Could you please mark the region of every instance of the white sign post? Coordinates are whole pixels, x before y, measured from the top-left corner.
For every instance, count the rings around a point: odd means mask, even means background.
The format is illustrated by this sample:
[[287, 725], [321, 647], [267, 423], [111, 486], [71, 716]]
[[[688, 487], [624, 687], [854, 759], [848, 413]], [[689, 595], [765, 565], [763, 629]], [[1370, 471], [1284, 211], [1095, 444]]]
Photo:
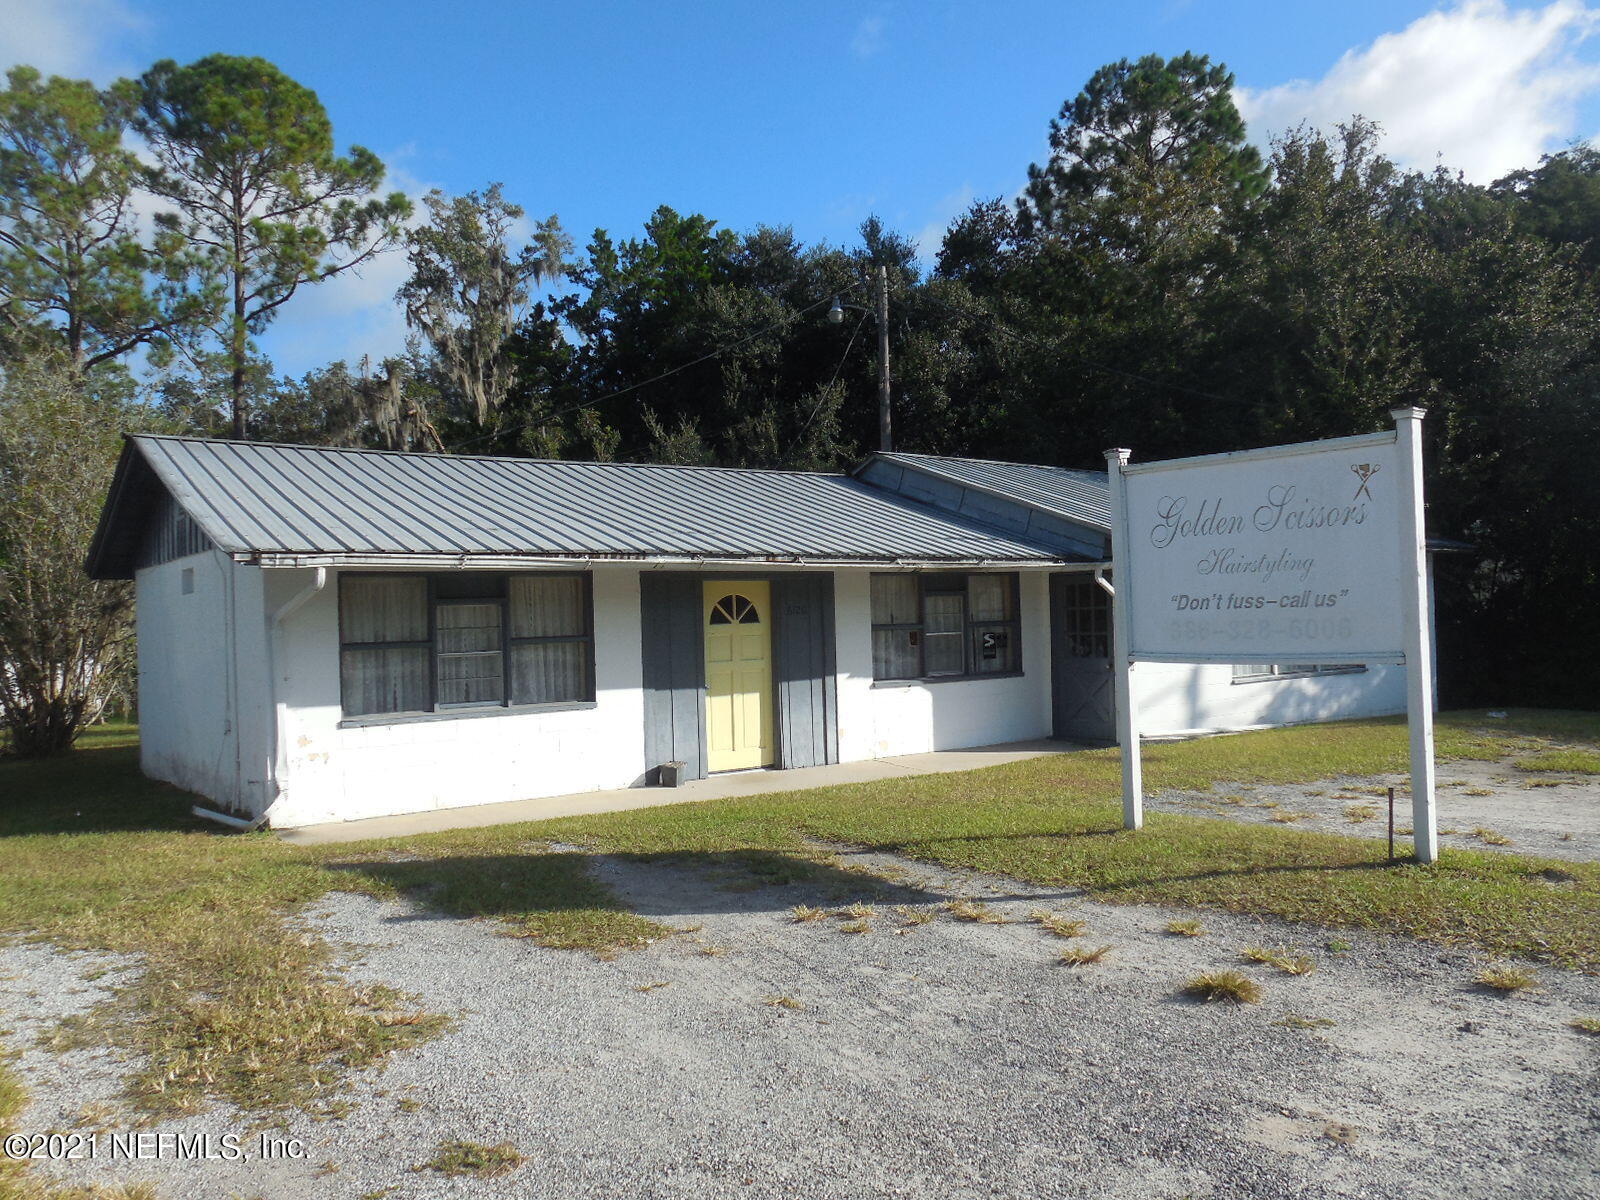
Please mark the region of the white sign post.
[[1420, 433], [1423, 409], [1393, 409], [1396, 429], [1378, 434], [1131, 465], [1129, 450], [1107, 450], [1111, 501], [1118, 734], [1123, 750], [1124, 819], [1130, 830], [1143, 824], [1135, 666], [1139, 662], [1325, 665], [1406, 664], [1415, 847], [1420, 862], [1437, 858], [1433, 754], [1432, 671], [1428, 623]]

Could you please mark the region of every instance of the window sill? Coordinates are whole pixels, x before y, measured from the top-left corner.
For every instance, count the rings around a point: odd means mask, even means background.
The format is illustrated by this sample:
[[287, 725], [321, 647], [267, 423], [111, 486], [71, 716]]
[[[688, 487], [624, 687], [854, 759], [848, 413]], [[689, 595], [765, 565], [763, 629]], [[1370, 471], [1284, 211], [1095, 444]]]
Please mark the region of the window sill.
[[457, 708], [435, 712], [376, 714], [341, 718], [337, 727], [341, 729], [424, 723], [479, 718], [527, 715], [574, 711], [585, 711], [597, 708], [596, 701], [572, 702], [532, 705]]
[[1342, 669], [1314, 672], [1298, 672], [1282, 674], [1268, 674], [1234, 677], [1231, 682], [1235, 685], [1251, 684], [1289, 680], [1321, 678], [1358, 674], [1366, 672], [1368, 668], [1364, 665]]
[[873, 689], [886, 688], [906, 688], [918, 686], [963, 682], [973, 682], [1022, 678], [1026, 672], [1020, 671], [987, 673], [974, 675], [942, 676], [917, 679], [891, 680], [874, 680], [872, 685]]

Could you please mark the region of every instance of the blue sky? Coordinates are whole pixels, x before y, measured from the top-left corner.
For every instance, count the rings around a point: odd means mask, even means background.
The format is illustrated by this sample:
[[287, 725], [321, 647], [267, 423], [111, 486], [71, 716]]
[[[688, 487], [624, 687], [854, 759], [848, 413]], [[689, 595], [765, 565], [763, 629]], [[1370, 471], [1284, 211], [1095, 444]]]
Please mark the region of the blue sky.
[[[540, 3], [463, 5], [282, 0], [262, 5], [170, 0], [0, 0], [0, 66], [19, 61], [102, 80], [138, 72], [162, 56], [188, 61], [213, 51], [264, 55], [321, 96], [342, 146], [356, 141], [378, 152], [406, 191], [465, 191], [498, 179], [535, 216], [556, 212], [581, 245], [596, 226], [629, 237], [657, 204], [706, 213], [732, 228], [788, 223], [804, 241], [852, 242], [861, 219], [874, 212], [933, 251], [945, 223], [974, 199], [1016, 192], [1030, 162], [1043, 157], [1048, 120], [1101, 63], [1147, 53], [1205, 52], [1234, 69], [1255, 135], [1307, 119], [1326, 125], [1359, 110], [1387, 126], [1390, 152], [1411, 166], [1443, 161], [1485, 180], [1600, 128], [1600, 11], [1577, 0], [1535, 3], [1270, 2], [994, 3]], [[405, 271], [395, 258], [296, 300], [263, 342], [281, 370], [298, 373], [334, 358], [395, 350], [404, 330], [389, 299]]]

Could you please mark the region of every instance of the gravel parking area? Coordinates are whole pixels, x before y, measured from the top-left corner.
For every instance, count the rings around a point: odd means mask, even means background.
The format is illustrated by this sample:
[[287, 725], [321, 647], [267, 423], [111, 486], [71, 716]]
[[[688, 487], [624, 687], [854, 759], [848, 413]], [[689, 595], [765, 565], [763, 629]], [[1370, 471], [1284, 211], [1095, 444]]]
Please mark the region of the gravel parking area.
[[[1077, 895], [849, 852], [840, 861], [895, 880], [901, 892], [877, 897], [865, 931], [848, 934], [844, 917], [795, 922], [793, 904], [839, 907], [851, 882], [734, 891], [691, 869], [601, 859], [595, 869], [637, 909], [682, 931], [610, 962], [502, 936], [494, 924], [443, 918], [403, 905], [336, 893], [306, 910], [307, 926], [348, 949], [351, 974], [403, 988], [459, 1020], [448, 1034], [355, 1079], [343, 1117], [292, 1116], [276, 1134], [304, 1139], [304, 1159], [273, 1162], [79, 1162], [55, 1169], [74, 1182], [152, 1180], [164, 1197], [500, 1197], [1112, 1197], [1572, 1197], [1600, 1193], [1600, 1041], [1570, 1027], [1575, 1016], [1600, 1013], [1600, 978], [1542, 969], [1537, 992], [1506, 996], [1473, 985], [1482, 957], [1396, 939], [1303, 930], [1251, 919], [1089, 903]], [[23, 1130], [66, 1129], [113, 1095], [126, 1065], [100, 1052], [54, 1053], [35, 1044], [57, 1017], [95, 1000], [127, 964], [18, 944], [0, 951], [0, 1021], [34, 1097]], [[515, 1145], [528, 1159], [512, 1173], [491, 1181], [415, 1170], [446, 1137]], [[1187, 977], [1220, 967], [1242, 970], [1266, 989], [1259, 1005], [1202, 1004], [1178, 994]], [[155, 1127], [165, 1133], [244, 1133], [258, 1118], [219, 1108]], [[1240, 959], [1247, 944], [1292, 947], [1315, 958], [1316, 972], [1298, 977]], [[1072, 943], [1027, 920], [1037, 908], [1074, 916], [1088, 928]], [[956, 920], [940, 902], [973, 897], [1008, 923]], [[1111, 946], [1101, 962], [1071, 968], [1058, 961], [1066, 945]], [[1180, 916], [1204, 922], [1204, 936], [1175, 936], [1165, 926]], [[131, 1117], [91, 1112], [105, 1129], [131, 1129]]]
[[[1437, 785], [1441, 846], [1505, 851], [1590, 862], [1600, 861], [1600, 777], [1524, 771], [1510, 762], [1455, 761], [1438, 764]], [[1254, 822], [1276, 821], [1298, 827], [1357, 836], [1387, 837], [1387, 788], [1396, 788], [1396, 826], [1410, 834], [1411, 804], [1407, 774], [1369, 777], [1341, 777], [1307, 784], [1281, 785], [1218, 784], [1208, 793], [1166, 793], [1149, 798], [1150, 806]]]

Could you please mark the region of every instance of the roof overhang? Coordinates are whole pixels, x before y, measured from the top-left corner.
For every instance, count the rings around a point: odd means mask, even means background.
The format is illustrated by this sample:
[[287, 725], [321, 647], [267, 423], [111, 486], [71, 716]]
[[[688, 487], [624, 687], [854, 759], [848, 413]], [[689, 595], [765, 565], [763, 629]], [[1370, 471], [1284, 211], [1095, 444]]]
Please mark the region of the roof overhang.
[[896, 558], [892, 559], [755, 557], [579, 555], [566, 556], [532, 555], [470, 555], [266, 553], [232, 555], [235, 561], [270, 569], [301, 569], [314, 568], [448, 571], [461, 570], [589, 569], [607, 566], [631, 566], [658, 569], [715, 569], [734, 568], [772, 571], [859, 568], [883, 571], [963, 568], [985, 570], [1053, 570], [1080, 565], [1076, 560], [1050, 558], [1024, 559], [982, 558]]
[[133, 579], [140, 541], [148, 520], [165, 489], [130, 435], [124, 435], [123, 446], [97, 527], [86, 555], [85, 570], [90, 578], [98, 580]]

